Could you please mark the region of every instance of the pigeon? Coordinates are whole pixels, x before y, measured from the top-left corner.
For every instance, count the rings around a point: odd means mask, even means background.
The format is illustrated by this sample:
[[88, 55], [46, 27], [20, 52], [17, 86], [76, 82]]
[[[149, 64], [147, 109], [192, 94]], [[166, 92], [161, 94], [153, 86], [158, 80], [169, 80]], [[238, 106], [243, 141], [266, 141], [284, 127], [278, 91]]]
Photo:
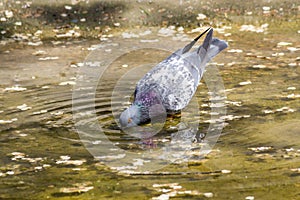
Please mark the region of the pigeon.
[[[209, 28], [183, 48], [176, 51], [164, 60], [155, 66], [138, 81], [136, 86], [132, 105], [121, 113], [119, 120], [122, 128], [128, 128], [138, 126], [146, 123], [155, 118], [163, 115], [167, 113], [172, 113], [180, 111], [187, 106], [195, 93], [205, 70], [206, 64], [214, 57], [228, 46], [227, 42], [213, 37], [213, 28]], [[207, 34], [202, 45], [194, 50], [190, 51], [194, 45], [206, 32]]]

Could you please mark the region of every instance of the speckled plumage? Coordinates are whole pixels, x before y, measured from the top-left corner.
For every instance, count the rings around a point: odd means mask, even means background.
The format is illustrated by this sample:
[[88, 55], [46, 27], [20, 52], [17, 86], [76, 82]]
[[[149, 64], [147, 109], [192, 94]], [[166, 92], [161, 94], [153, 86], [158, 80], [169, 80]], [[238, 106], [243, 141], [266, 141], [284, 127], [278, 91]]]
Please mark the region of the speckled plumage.
[[[208, 62], [221, 51], [227, 47], [227, 42], [212, 37], [213, 29], [210, 29], [202, 45], [196, 50], [189, 52], [189, 51], [196, 42], [209, 29], [199, 36], [193, 41], [183, 48], [178, 50], [153, 68], [137, 83], [133, 105], [121, 114], [120, 121], [123, 126], [128, 126], [132, 117], [134, 120], [134, 125], [146, 122], [150, 118], [149, 113], [149, 108], [154, 105], [159, 104], [167, 111], [177, 111], [182, 109], [187, 106], [195, 93], [205, 69], [206, 62]], [[127, 123], [127, 118], [130, 119]]]

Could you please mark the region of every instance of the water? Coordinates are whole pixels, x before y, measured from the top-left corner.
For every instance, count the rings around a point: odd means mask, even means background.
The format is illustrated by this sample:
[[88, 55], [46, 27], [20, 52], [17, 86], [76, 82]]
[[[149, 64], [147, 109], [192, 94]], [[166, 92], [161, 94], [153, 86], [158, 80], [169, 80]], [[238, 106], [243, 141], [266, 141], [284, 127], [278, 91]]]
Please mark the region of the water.
[[[96, 88], [95, 101], [75, 101], [75, 105], [83, 105], [79, 108], [75, 106], [75, 111], [93, 111], [101, 125], [105, 136], [119, 148], [134, 155], [142, 154], [156, 156], [161, 153], [161, 149], [169, 144], [178, 128], [182, 116], [178, 115], [169, 118], [162, 132], [156, 135], [150, 143], [134, 136], [125, 134], [120, 130], [111, 111], [115, 111], [116, 115], [129, 104], [130, 96], [124, 97], [124, 93], [113, 93], [117, 81], [128, 71], [135, 68], [139, 69], [130, 74], [132, 80], [126, 88], [134, 89], [135, 79], [142, 76], [149, 67], [149, 63], [157, 63], [169, 54], [168, 50], [174, 50], [186, 44], [186, 38], [193, 37], [181, 34], [165, 37], [159, 36], [159, 29], [150, 29], [149, 34], [131, 38], [123, 38], [122, 34], [118, 34], [104, 42], [91, 41], [66, 42], [59, 45], [44, 45], [38, 48], [32, 47], [13, 49], [5, 53], [1, 53], [0, 112], [1, 132], [0, 199], [47, 199], [124, 199], [149, 199], [159, 197], [175, 196], [180, 199], [188, 198], [243, 199], [299, 199], [300, 165], [300, 144], [299, 133], [300, 111], [299, 64], [298, 51], [290, 51], [287, 47], [299, 48], [299, 40], [285, 38], [293, 45], [285, 46], [276, 45], [282, 41], [273, 35], [232, 30], [230, 48], [226, 50], [214, 61], [223, 80], [226, 91], [226, 107], [225, 126], [220, 137], [211, 152], [203, 157], [197, 155], [186, 160], [182, 159], [172, 164], [162, 163], [158, 170], [145, 173], [133, 170], [134, 174], [121, 173], [119, 168], [110, 168], [109, 162], [103, 158], [107, 165], [99, 162], [99, 156], [96, 160], [90, 153], [100, 156], [97, 147], [104, 147], [110, 143], [101, 143], [104, 137], [101, 133], [93, 132], [94, 140], [87, 140], [81, 135], [81, 141], [75, 127], [72, 110], [72, 95], [80, 82], [80, 66], [84, 59], [105, 61], [98, 69], [107, 65], [109, 60], [114, 61], [98, 82], [91, 81], [91, 86]], [[207, 133], [212, 113], [207, 86], [203, 80], [196, 94], [196, 100], [189, 110], [181, 113], [192, 123], [200, 119], [199, 133]], [[179, 137], [178, 146], [186, 147], [189, 135]], [[92, 124], [89, 117], [77, 120], [81, 125]], [[190, 115], [194, 109], [200, 106], [200, 117]], [[31, 55], [38, 50], [43, 50], [48, 54], [39, 56]], [[89, 54], [94, 44], [99, 50], [99, 54]], [[88, 88], [79, 93], [87, 96], [94, 91]], [[242, 33], [244, 37], [252, 40], [251, 44], [239, 37]], [[132, 30], [136, 35], [142, 30]], [[45, 62], [38, 59], [49, 57]], [[220, 33], [216, 33], [220, 38], [225, 36]], [[125, 86], [121, 80], [119, 87]], [[265, 41], [269, 44], [259, 46]], [[196, 148], [201, 148], [200, 142]]]

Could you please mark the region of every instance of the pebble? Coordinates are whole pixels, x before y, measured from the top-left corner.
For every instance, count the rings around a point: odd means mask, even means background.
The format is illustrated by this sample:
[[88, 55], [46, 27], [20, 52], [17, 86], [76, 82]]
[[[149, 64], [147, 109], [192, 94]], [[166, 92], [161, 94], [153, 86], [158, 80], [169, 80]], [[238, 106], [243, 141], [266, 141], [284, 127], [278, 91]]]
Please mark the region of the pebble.
[[255, 199], [254, 196], [248, 196], [244, 199], [249, 200], [254, 200]]

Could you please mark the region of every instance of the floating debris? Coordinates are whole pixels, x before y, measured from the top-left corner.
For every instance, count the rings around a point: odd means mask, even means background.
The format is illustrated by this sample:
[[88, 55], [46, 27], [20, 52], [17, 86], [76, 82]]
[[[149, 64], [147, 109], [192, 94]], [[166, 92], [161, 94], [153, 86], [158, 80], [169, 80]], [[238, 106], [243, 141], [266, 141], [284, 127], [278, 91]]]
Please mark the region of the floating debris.
[[239, 85], [241, 86], [243, 86], [248, 85], [253, 83], [250, 81], [246, 81], [244, 82], [240, 82]]
[[207, 193], [203, 193], [203, 196], [208, 198], [212, 198], [214, 196], [213, 193], [209, 192], [205, 192]]
[[225, 170], [221, 170], [221, 173], [226, 174], [230, 174], [232, 172], [229, 170], [223, 169]]
[[273, 53], [272, 56], [275, 57], [284, 56], [286, 54], [282, 52], [278, 52], [280, 53]]
[[299, 51], [300, 49], [300, 48], [292, 47], [287, 47], [288, 50], [292, 52]]
[[17, 85], [16, 86], [10, 87], [3, 89], [6, 91], [23, 91], [27, 90], [27, 88], [21, 87]]
[[199, 13], [197, 17], [195, 18], [198, 20], [203, 20], [207, 18], [207, 16], [205, 14]]
[[63, 7], [67, 10], [72, 10], [72, 6], [65, 5], [67, 6]]
[[290, 86], [292, 87], [288, 87], [287, 90], [296, 90], [296, 87]]
[[226, 52], [233, 53], [242, 53], [244, 51], [240, 49], [231, 49]]
[[34, 112], [31, 114], [36, 115], [43, 114], [48, 112], [48, 110], [41, 110], [39, 111]]
[[151, 30], [147, 30], [141, 33], [139, 33], [140, 36], [144, 36], [149, 35], [153, 32]]
[[40, 58], [37, 60], [43, 61], [52, 60], [56, 60], [60, 58], [58, 57], [42, 57], [44, 58]]
[[42, 50], [39, 50], [33, 53], [32, 54], [32, 55], [37, 56], [45, 55], [46, 53], [46, 52]]
[[297, 63], [289, 63], [288, 66], [292, 67], [296, 67], [297, 65]]
[[123, 38], [126, 39], [135, 38], [139, 38], [139, 35], [132, 33], [123, 32], [122, 35]]
[[266, 65], [262, 65], [261, 64], [257, 65], [253, 65], [253, 68], [256, 69], [262, 69], [266, 68]]
[[60, 86], [71, 85], [76, 85], [76, 82], [74, 81], [67, 81], [59, 83]]
[[158, 35], [161, 36], [165, 37], [169, 37], [174, 35], [176, 31], [175, 30], [174, 31], [175, 27], [171, 26], [167, 28], [162, 28], [158, 31]]
[[253, 25], [243, 25], [241, 26], [240, 31], [245, 31], [252, 32], [261, 33], [266, 31], [269, 25], [270, 24], [264, 24], [259, 27], [257, 27]]
[[10, 120], [0, 120], [0, 124], [9, 124], [14, 122], [18, 120], [17, 118], [14, 118]]
[[300, 98], [300, 94], [293, 94], [295, 93], [287, 95], [287, 98], [290, 99]]
[[60, 156], [60, 160], [57, 160], [56, 163], [57, 164], [71, 165], [75, 165], [77, 166], [81, 165], [87, 161], [85, 159], [79, 160], [69, 160], [72, 158], [69, 156]]
[[277, 42], [277, 46], [285, 46], [292, 45], [292, 43], [288, 42], [279, 42], [278, 44]]
[[17, 110], [18, 109], [22, 111], [30, 110], [32, 107], [27, 106], [26, 104], [21, 104], [23, 105], [17, 106]]
[[61, 34], [56, 34], [55, 37], [60, 39], [63, 38], [77, 38], [81, 36], [81, 35], [80, 33], [75, 31], [76, 30], [69, 30], [68, 32]]
[[154, 39], [152, 40], [140, 40], [141, 43], [152, 43], [159, 42], [159, 40], [158, 39]]
[[264, 147], [265, 146], [261, 147], [256, 147], [248, 148], [248, 149], [253, 151], [257, 153], [261, 152], [265, 152], [268, 151], [273, 150], [273, 147], [268, 146]]
[[93, 185], [92, 187], [90, 182], [85, 182], [87, 183], [77, 183], [72, 186], [74, 187], [68, 187], [60, 188], [59, 192], [60, 191], [62, 193], [82, 193], [87, 192], [95, 188], [94, 187]]
[[7, 19], [8, 18], [12, 18], [14, 16], [13, 12], [9, 10], [5, 10], [4, 13]]

